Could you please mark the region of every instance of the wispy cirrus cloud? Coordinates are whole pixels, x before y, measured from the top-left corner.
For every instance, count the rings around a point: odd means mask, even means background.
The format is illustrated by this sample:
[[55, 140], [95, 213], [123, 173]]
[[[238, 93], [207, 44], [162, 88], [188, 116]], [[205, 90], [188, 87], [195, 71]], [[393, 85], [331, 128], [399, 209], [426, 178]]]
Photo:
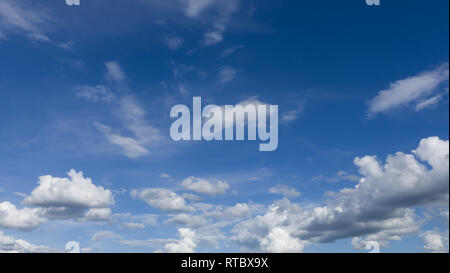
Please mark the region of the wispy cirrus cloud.
[[415, 104], [417, 112], [431, 105], [438, 103], [443, 96], [442, 94], [435, 94], [440, 86], [448, 81], [449, 75], [449, 64], [445, 63], [432, 70], [428, 70], [411, 77], [396, 81], [397, 82], [391, 84], [389, 89], [379, 91], [378, 95], [368, 103], [369, 107], [367, 113], [369, 118], [381, 113], [385, 113], [397, 108], [411, 104]]
[[17, 33], [25, 35], [31, 40], [37, 42], [51, 42], [50, 38], [46, 37], [45, 30], [52, 20], [52, 19], [49, 13], [45, 8], [34, 5], [32, 7], [31, 1], [22, 1], [0, 0], [0, 39], [7, 39], [7, 33]]

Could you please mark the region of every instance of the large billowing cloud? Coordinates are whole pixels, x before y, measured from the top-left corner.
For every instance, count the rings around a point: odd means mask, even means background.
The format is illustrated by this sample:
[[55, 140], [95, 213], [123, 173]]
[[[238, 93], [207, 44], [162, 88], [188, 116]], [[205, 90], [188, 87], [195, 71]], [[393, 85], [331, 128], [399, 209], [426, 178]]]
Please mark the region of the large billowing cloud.
[[96, 221], [110, 221], [111, 211], [109, 207], [114, 204], [114, 200], [112, 192], [100, 186], [93, 185], [91, 178], [83, 178], [83, 173], [71, 169], [68, 173], [69, 178], [60, 178], [47, 175], [39, 177], [38, 186], [24, 199], [23, 204], [27, 206], [33, 206], [33, 208], [26, 207], [22, 209], [18, 209], [15, 205], [9, 202], [0, 202], [0, 228], [26, 230], [30, 230], [36, 228], [42, 223], [49, 219], [70, 219]]
[[[312, 208], [304, 208], [286, 199], [273, 203], [265, 214], [240, 223], [234, 227], [232, 240], [245, 249], [264, 251], [300, 251], [306, 245], [310, 243], [328, 243], [339, 239], [364, 236], [366, 240], [377, 241], [385, 245], [389, 240], [400, 240], [405, 235], [417, 232], [422, 222], [418, 218], [414, 208], [420, 206], [448, 207], [449, 197], [449, 142], [441, 140], [435, 136], [421, 140], [417, 149], [408, 154], [400, 152], [388, 156], [384, 165], [374, 156], [367, 156], [353, 160], [364, 177], [354, 188], [345, 188], [336, 193], [325, 205]], [[293, 244], [286, 243], [286, 238], [297, 238], [289, 241]]]
[[103, 188], [104, 187], [93, 185], [91, 178], [84, 178], [82, 172], [77, 172], [72, 169], [67, 174], [70, 178], [60, 178], [49, 175], [41, 176], [39, 178], [38, 185], [24, 201], [24, 205], [29, 205], [43, 207], [70, 207], [93, 208], [103, 208], [114, 204], [114, 199], [111, 191]]

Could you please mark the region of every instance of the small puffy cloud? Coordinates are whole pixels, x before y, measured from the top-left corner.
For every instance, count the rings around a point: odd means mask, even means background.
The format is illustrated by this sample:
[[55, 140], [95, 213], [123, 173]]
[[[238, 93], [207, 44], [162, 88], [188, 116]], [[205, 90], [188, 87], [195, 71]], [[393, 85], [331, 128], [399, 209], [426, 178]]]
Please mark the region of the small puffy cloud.
[[448, 82], [449, 74], [449, 66], [447, 62], [433, 70], [425, 71], [409, 78], [403, 79], [391, 84], [389, 89], [380, 91], [376, 97], [372, 99], [369, 103], [368, 115], [371, 117], [379, 113], [387, 112], [393, 109], [413, 103], [416, 103], [416, 110], [421, 110], [432, 104], [436, 104], [439, 97], [433, 97], [433, 92], [444, 83]]
[[193, 212], [194, 210], [193, 208], [187, 205], [185, 199], [174, 192], [168, 189], [156, 188], [148, 188], [139, 190], [133, 189], [131, 192], [131, 197], [138, 198], [145, 202], [151, 206], [160, 209], [164, 211], [187, 212]]
[[121, 239], [122, 237], [122, 236], [115, 233], [111, 231], [105, 230], [103, 231], [98, 231], [96, 232], [92, 235], [91, 240], [95, 241], [99, 241], [103, 239]]
[[0, 202], [0, 228], [12, 229], [27, 230], [31, 230], [37, 227], [42, 223], [46, 221], [46, 218], [42, 217], [38, 208], [28, 208], [18, 209], [13, 203], [7, 202]]
[[179, 49], [182, 45], [184, 41], [183, 38], [175, 36], [168, 36], [163, 39], [164, 45], [171, 50], [175, 50]]
[[217, 44], [223, 41], [223, 31], [221, 30], [212, 30], [214, 31], [209, 31], [204, 33], [204, 38], [203, 43], [205, 46], [209, 46]]
[[179, 230], [178, 228], [179, 240], [176, 240], [178, 241], [168, 243], [164, 246], [164, 250], [165, 252], [174, 253], [190, 253], [194, 252], [197, 245], [195, 241], [196, 239], [196, 233], [190, 229], [186, 228], [180, 228]]
[[219, 69], [218, 76], [219, 82], [223, 84], [232, 81], [236, 76], [238, 72], [237, 70], [232, 67], [226, 66]]
[[291, 236], [290, 233], [282, 228], [277, 227], [271, 230], [267, 236], [261, 240], [261, 246], [264, 252], [279, 253], [299, 253], [303, 252], [303, 250], [306, 244], [297, 238]]
[[119, 83], [124, 81], [126, 78], [125, 74], [122, 69], [119, 63], [115, 61], [108, 61], [110, 62], [106, 62], [105, 64], [107, 71], [107, 75], [106, 73], [107, 79], [108, 79]]
[[171, 178], [171, 176], [170, 175], [166, 173], [162, 173], [160, 176], [160, 178]]
[[50, 248], [46, 246], [40, 245], [35, 245], [21, 239], [16, 239], [12, 237], [4, 235], [4, 233], [0, 231], [0, 253], [37, 253], [52, 252], [54, 251]]
[[296, 109], [286, 112], [283, 113], [280, 118], [280, 122], [286, 124], [290, 123], [297, 120], [302, 114], [304, 110], [304, 103], [302, 102], [301, 104], [300, 102], [296, 108]]
[[146, 226], [142, 223], [131, 222], [127, 222], [122, 224], [123, 227], [129, 229], [144, 229], [145, 227]]
[[226, 190], [230, 189], [229, 188], [229, 184], [225, 182], [219, 181], [214, 182], [199, 178], [191, 176], [183, 180], [181, 183], [184, 189], [192, 191], [201, 194], [212, 195], [210, 196], [225, 194]]
[[300, 192], [299, 192], [294, 188], [289, 188], [288, 186], [284, 185], [277, 185], [274, 187], [269, 188], [269, 193], [281, 195], [287, 198], [292, 198], [300, 196]]
[[114, 204], [114, 199], [111, 191], [105, 189], [101, 186], [95, 186], [90, 178], [84, 178], [82, 172], [77, 172], [72, 169], [67, 174], [69, 178], [60, 178], [49, 175], [40, 176], [38, 183], [39, 185], [31, 192], [30, 196], [26, 197], [23, 203], [26, 205], [30, 205], [42, 207], [68, 207], [91, 208], [104, 208]]
[[112, 91], [107, 87], [102, 85], [99, 85], [95, 86], [77, 86], [75, 87], [76, 93], [76, 97], [82, 99], [83, 99], [89, 102], [100, 103], [98, 102], [108, 103], [113, 101], [117, 98], [116, 97]]
[[449, 244], [448, 233], [446, 238], [440, 233], [437, 231], [427, 231], [420, 234], [420, 237], [423, 239], [424, 243], [423, 249], [428, 252], [435, 253], [448, 253], [448, 242]]
[[109, 221], [111, 218], [111, 210], [108, 208], [92, 208], [87, 211], [84, 217], [88, 220], [93, 221]]

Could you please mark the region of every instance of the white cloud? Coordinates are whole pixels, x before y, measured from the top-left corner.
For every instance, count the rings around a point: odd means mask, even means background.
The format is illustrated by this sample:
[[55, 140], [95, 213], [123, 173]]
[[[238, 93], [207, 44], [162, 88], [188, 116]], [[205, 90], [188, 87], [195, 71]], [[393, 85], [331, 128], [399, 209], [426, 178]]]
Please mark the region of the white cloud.
[[288, 186], [284, 185], [277, 185], [274, 187], [269, 188], [269, 193], [274, 194], [278, 194], [283, 196], [287, 198], [292, 198], [300, 196], [300, 192], [299, 192], [294, 188], [289, 188]]
[[161, 139], [160, 133], [158, 129], [150, 125], [145, 118], [146, 113], [144, 109], [138, 103], [134, 97], [129, 96], [121, 99], [120, 102], [119, 115], [125, 127], [132, 132], [135, 136], [138, 142], [144, 144]]
[[171, 37], [165, 37], [163, 40], [164, 44], [171, 50], [175, 50], [179, 49], [182, 45], [184, 41], [183, 38], [174, 36], [169, 36]]
[[212, 195], [216, 195], [225, 194], [226, 190], [230, 189], [229, 188], [229, 184], [225, 182], [221, 181], [218, 181], [214, 182], [199, 178], [191, 176], [183, 180], [181, 183], [184, 189], [192, 191], [201, 194]]
[[26, 230], [30, 230], [38, 227], [41, 223], [47, 220], [40, 215], [39, 209], [35, 208], [28, 208], [18, 209], [13, 203], [7, 202], [0, 202], [0, 228], [13, 229]]
[[103, 231], [98, 231], [96, 232], [92, 235], [91, 240], [95, 241], [99, 241], [105, 239], [118, 239], [122, 238], [122, 236], [115, 233], [111, 231], [105, 230]]
[[123, 82], [126, 78], [125, 74], [122, 69], [119, 63], [115, 61], [108, 61], [110, 62], [106, 62], [105, 64], [107, 71], [107, 79], [112, 80], [116, 82]]
[[236, 76], [238, 72], [237, 70], [232, 67], [226, 66], [221, 68], [220, 69], [218, 73], [218, 78], [220, 83], [227, 83], [233, 80]]
[[223, 31], [221, 30], [212, 30], [214, 31], [209, 31], [204, 33], [204, 38], [203, 43], [205, 46], [209, 46], [217, 44], [223, 41]]
[[305, 243], [299, 240], [298, 238], [292, 237], [290, 233], [282, 228], [277, 227], [272, 229], [266, 237], [261, 240], [261, 246], [263, 250], [267, 252], [278, 253], [299, 253], [303, 252], [303, 248], [305, 247]]
[[446, 238], [440, 233], [436, 231], [427, 231], [420, 234], [420, 236], [424, 241], [424, 245], [423, 249], [428, 252], [435, 253], [448, 253], [448, 233]]
[[[355, 158], [354, 162], [359, 168], [360, 173], [364, 176], [354, 188], [344, 188], [327, 200], [326, 205], [309, 208], [303, 208], [286, 199], [273, 203], [266, 213], [240, 223], [233, 228], [234, 235], [230, 239], [244, 249], [257, 250], [269, 250], [271, 233], [286, 237], [288, 235], [299, 240], [297, 246], [313, 243], [329, 243], [339, 239], [366, 236], [360, 240], [369, 241], [377, 241], [384, 245], [393, 240], [399, 240], [405, 235], [416, 233], [423, 222], [418, 220], [414, 207], [447, 207], [449, 200], [449, 142], [441, 140], [435, 136], [421, 140], [417, 149], [410, 154], [400, 152], [388, 156], [383, 166], [375, 156], [367, 156], [360, 158]], [[279, 229], [276, 234], [274, 228], [280, 228], [286, 232], [282, 235]]]
[[443, 92], [442, 94], [438, 94], [430, 98], [423, 100], [418, 103], [417, 104], [415, 108], [416, 111], [420, 111], [424, 109], [432, 107], [436, 105], [441, 101], [444, 96]]
[[347, 172], [343, 171], [338, 171], [336, 175], [332, 177], [328, 177], [324, 175], [322, 175], [316, 176], [312, 178], [313, 181], [318, 182], [324, 181], [329, 183], [333, 183], [341, 181], [351, 181], [356, 182], [360, 180], [361, 178], [358, 176], [354, 174], [348, 174]]
[[0, 1], [0, 39], [7, 40], [6, 33], [19, 33], [23, 34], [33, 41], [36, 42], [52, 42], [45, 34], [44, 29], [49, 25], [52, 20], [47, 10], [37, 5], [32, 4], [31, 1], [1, 0]]
[[124, 223], [121, 225], [125, 228], [130, 229], [144, 229], [145, 227], [146, 226], [142, 223], [130, 222], [126, 222], [128, 223]]
[[171, 176], [170, 175], [166, 173], [163, 173], [159, 176], [162, 178], [171, 178]]
[[68, 207], [91, 208], [104, 208], [114, 204], [114, 199], [111, 191], [103, 188], [104, 187], [93, 185], [91, 178], [84, 178], [82, 172], [77, 172], [72, 169], [67, 174], [70, 178], [60, 178], [49, 175], [39, 176], [38, 186], [32, 192], [30, 196], [26, 197], [23, 203], [26, 205], [30, 205], [44, 207]]
[[189, 227], [195, 228], [204, 227], [207, 223], [207, 221], [205, 217], [198, 215], [193, 215], [182, 213], [183, 214], [178, 214], [165, 221], [168, 223], [178, 224], [181, 225], [185, 225]]
[[304, 110], [304, 103], [302, 102], [303, 103], [299, 103], [295, 110], [293, 110], [286, 112], [283, 113], [280, 118], [280, 122], [286, 124], [297, 120], [302, 114]]
[[164, 247], [165, 252], [174, 253], [190, 253], [194, 252], [197, 245], [195, 241], [196, 239], [196, 235], [195, 231], [193, 231], [187, 228], [179, 228], [178, 231], [180, 239], [175, 242], [171, 242], [166, 244]]
[[157, 208], [165, 211], [190, 212], [194, 211], [194, 209], [186, 204], [184, 198], [178, 195], [174, 192], [168, 189], [156, 188], [149, 188], [145, 189], [138, 190], [134, 189], [131, 192], [131, 197], [138, 198], [150, 205]]
[[116, 97], [112, 91], [107, 87], [102, 85], [98, 85], [96, 86], [77, 86], [75, 87], [76, 93], [77, 98], [83, 99], [90, 102], [102, 102], [106, 103], [113, 102], [116, 98]]
[[208, 8], [214, 4], [214, 0], [187, 0], [183, 2], [185, 2], [185, 6], [184, 11], [186, 16], [191, 17], [196, 17], [200, 15], [204, 10]]
[[102, 132], [110, 143], [120, 146], [124, 151], [125, 155], [130, 158], [136, 158], [144, 156], [150, 153], [147, 149], [136, 140], [130, 137], [125, 137], [118, 134], [113, 133], [110, 127], [100, 123], [96, 122], [94, 124], [100, 132]]
[[34, 253], [53, 252], [51, 251], [53, 250], [46, 246], [40, 245], [34, 245], [24, 240], [20, 239], [15, 239], [12, 237], [4, 235], [0, 230], [0, 253]]
[[88, 220], [95, 221], [109, 221], [111, 218], [111, 210], [108, 208], [92, 208], [87, 211], [84, 217]]
[[376, 97], [369, 102], [369, 106], [368, 113], [369, 117], [373, 116], [379, 113], [386, 112], [393, 109], [413, 103], [419, 102], [416, 107], [416, 110], [420, 110], [425, 108], [426, 104], [433, 102], [433, 100], [426, 102], [436, 89], [443, 83], [448, 82], [449, 72], [449, 67], [447, 62], [433, 70], [425, 71], [409, 78], [403, 79], [391, 84], [389, 89], [380, 91]]

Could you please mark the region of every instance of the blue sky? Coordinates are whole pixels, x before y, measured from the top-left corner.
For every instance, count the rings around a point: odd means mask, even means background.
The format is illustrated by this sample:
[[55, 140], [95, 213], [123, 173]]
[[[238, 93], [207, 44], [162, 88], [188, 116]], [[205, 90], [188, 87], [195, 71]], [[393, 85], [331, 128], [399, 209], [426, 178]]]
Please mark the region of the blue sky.
[[[181, 0], [154, 1], [81, 0], [81, 6], [69, 6], [63, 1], [0, 0], [0, 251], [64, 251], [67, 241], [77, 241], [84, 252], [367, 252], [365, 245], [370, 241], [379, 242], [382, 252], [448, 252], [448, 148], [449, 122], [448, 69], [449, 56], [448, 1], [381, 1], [381, 6], [367, 6], [364, 0], [341, 1]], [[275, 152], [260, 152], [256, 141], [206, 142], [174, 142], [169, 135], [171, 106], [178, 104], [192, 105], [192, 96], [201, 96], [204, 104], [231, 105], [246, 102], [279, 105], [279, 145]]]

